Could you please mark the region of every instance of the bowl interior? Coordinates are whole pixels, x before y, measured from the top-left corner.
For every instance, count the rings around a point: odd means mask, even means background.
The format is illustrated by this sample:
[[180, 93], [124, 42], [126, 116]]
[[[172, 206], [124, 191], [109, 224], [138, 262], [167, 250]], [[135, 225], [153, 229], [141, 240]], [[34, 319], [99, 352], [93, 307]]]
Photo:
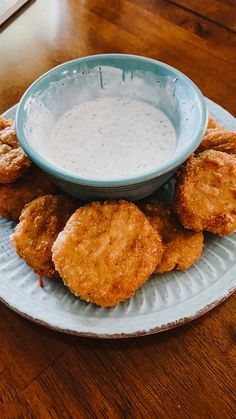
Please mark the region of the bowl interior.
[[[78, 182], [76, 175], [65, 169], [58, 169], [43, 152], [42, 142], [49, 142], [51, 132], [58, 118], [74, 106], [81, 102], [100, 97], [117, 96], [125, 96], [144, 101], [156, 106], [168, 115], [175, 127], [177, 136], [177, 143], [175, 152], [168, 162], [163, 163], [157, 170], [158, 175], [166, 172], [184, 161], [192, 151], [196, 148], [205, 129], [206, 121], [206, 113], [204, 100], [200, 92], [192, 82], [186, 76], [169, 66], [159, 62], [141, 57], [122, 55], [99, 55], [76, 60], [60, 65], [47, 73], [39, 79], [30, 87], [21, 100], [17, 115], [17, 132], [22, 146], [34, 161], [52, 174]], [[141, 180], [154, 176], [147, 170]], [[132, 179], [126, 179], [127, 182]]]

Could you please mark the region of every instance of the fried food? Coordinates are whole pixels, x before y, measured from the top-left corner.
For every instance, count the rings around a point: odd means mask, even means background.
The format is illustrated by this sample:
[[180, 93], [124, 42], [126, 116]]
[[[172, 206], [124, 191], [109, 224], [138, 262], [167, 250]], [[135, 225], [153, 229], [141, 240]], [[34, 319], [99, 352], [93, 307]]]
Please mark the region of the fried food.
[[201, 143], [200, 144], [195, 153], [200, 153], [203, 151], [213, 149], [213, 150], [225, 152], [231, 154], [236, 155], [236, 132], [231, 131], [229, 130], [225, 130], [216, 120], [213, 116], [209, 116], [207, 129]]
[[198, 156], [191, 156], [184, 166], [182, 166], [178, 175], [175, 198], [176, 202], [175, 207], [177, 214], [182, 225], [186, 228], [196, 231], [206, 230], [219, 235], [230, 235], [236, 228], [236, 157], [223, 152], [212, 150], [201, 152]]
[[7, 120], [0, 117], [0, 183], [6, 184], [14, 182], [19, 178], [26, 172], [27, 172], [31, 165], [31, 161], [20, 146], [16, 136], [16, 132], [14, 126], [14, 122], [11, 120]]
[[205, 135], [196, 152], [198, 153], [203, 151], [206, 150], [213, 149], [213, 150], [226, 152], [230, 154], [236, 155], [236, 132], [234, 132], [220, 128], [219, 129], [215, 129], [207, 130], [206, 134]]
[[50, 278], [58, 277], [59, 275], [56, 271], [52, 259], [51, 248], [58, 234], [64, 227], [69, 217], [76, 209], [78, 205], [74, 199], [63, 195], [45, 195], [34, 200], [25, 206], [20, 217], [20, 221], [11, 237], [12, 242], [19, 256], [25, 260], [26, 262], [38, 276], [40, 285], [42, 282], [42, 277], [46, 276]]
[[223, 129], [223, 126], [218, 123], [215, 118], [211, 115], [209, 115], [208, 120], [208, 124], [207, 129]]
[[12, 220], [18, 220], [21, 212], [25, 205], [34, 199], [40, 196], [47, 194], [53, 194], [57, 193], [58, 189], [51, 181], [47, 175], [40, 169], [36, 167], [32, 167], [29, 172], [24, 175], [18, 180], [14, 183], [2, 185], [0, 185], [0, 216], [8, 218]]
[[94, 202], [81, 207], [71, 216], [64, 229], [58, 236], [52, 248], [53, 261], [57, 270], [70, 291], [87, 301], [102, 306], [112, 306], [132, 296], [139, 287], [145, 283], [154, 271], [162, 256], [162, 246], [160, 237], [140, 210], [132, 203], [120, 200], [102, 203]]
[[174, 269], [179, 270], [184, 270], [188, 268], [200, 258], [202, 251], [204, 238], [202, 232], [195, 232], [184, 229], [180, 223], [176, 215], [172, 210], [171, 206], [165, 203], [158, 201], [151, 201], [140, 205], [140, 208], [144, 213], [154, 228], [162, 238], [163, 250], [161, 261], [157, 266], [155, 270], [157, 274], [162, 274], [170, 271]]

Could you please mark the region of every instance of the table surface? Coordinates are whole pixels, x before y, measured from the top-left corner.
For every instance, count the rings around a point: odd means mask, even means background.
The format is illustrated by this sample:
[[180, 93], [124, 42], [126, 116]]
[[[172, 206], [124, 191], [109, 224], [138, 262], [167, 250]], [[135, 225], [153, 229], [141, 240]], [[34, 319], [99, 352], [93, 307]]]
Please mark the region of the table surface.
[[[235, 418], [235, 321], [235, 294], [212, 311], [195, 321], [179, 328], [156, 335], [124, 340], [96, 340], [69, 336], [48, 330], [23, 319], [1, 304], [0, 309], [0, 333], [1, 339], [0, 362], [0, 414], [2, 418], [85, 418], [89, 417], [118, 418], [128, 417], [189, 418]], [[236, 110], [235, 90], [236, 80], [235, 64], [236, 60], [236, 0], [114, 0], [33, 0], [0, 28], [0, 114], [18, 101], [26, 88], [39, 76], [51, 68], [65, 61], [89, 54], [118, 52], [138, 54], [158, 59], [176, 67], [192, 78], [204, 94], [234, 114]]]

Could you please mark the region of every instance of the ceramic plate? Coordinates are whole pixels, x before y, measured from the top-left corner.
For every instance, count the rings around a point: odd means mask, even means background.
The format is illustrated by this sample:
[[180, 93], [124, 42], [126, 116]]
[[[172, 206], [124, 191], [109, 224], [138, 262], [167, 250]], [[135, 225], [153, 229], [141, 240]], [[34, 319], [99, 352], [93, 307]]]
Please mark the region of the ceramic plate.
[[[0, 297], [3, 302], [17, 312], [33, 321], [62, 332], [78, 335], [108, 338], [137, 336], [155, 333], [173, 328], [200, 316], [217, 305], [231, 294], [236, 287], [236, 234], [223, 238], [212, 235], [206, 235], [205, 246], [201, 260], [185, 272], [172, 272], [158, 277], [154, 274], [145, 285], [131, 299], [112, 308], [101, 308], [81, 301], [72, 295], [60, 281], [45, 279], [45, 289], [39, 287], [35, 276], [29, 268], [16, 254], [10, 242], [9, 237], [13, 230], [14, 223], [0, 217]], [[224, 124], [226, 128], [236, 130], [236, 119], [219, 106], [208, 100], [209, 113], [215, 115], [218, 121]], [[7, 118], [14, 118], [16, 107], [12, 107], [3, 116]], [[164, 194], [171, 190], [171, 183], [165, 187]]]

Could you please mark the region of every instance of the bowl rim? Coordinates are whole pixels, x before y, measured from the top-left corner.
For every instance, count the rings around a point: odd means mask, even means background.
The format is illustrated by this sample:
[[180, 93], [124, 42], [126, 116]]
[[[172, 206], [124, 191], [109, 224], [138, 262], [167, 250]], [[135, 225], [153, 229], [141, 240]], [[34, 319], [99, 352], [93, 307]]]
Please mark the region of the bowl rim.
[[[206, 129], [208, 120], [208, 113], [204, 96], [194, 82], [190, 78], [180, 71], [169, 65], [160, 61], [142, 56], [130, 54], [99, 54], [91, 55], [67, 61], [54, 67], [35, 80], [27, 89], [21, 98], [18, 105], [16, 115], [16, 131], [19, 142], [25, 152], [30, 158], [35, 163], [45, 171], [51, 175], [60, 179], [84, 186], [101, 187], [115, 187], [139, 184], [151, 179], [158, 177], [166, 173], [173, 171], [187, 159], [200, 143]], [[23, 116], [25, 103], [30, 99], [32, 92], [40, 81], [45, 80], [69, 67], [71, 67], [76, 63], [82, 64], [84, 62], [88, 61], [106, 60], [107, 58], [117, 60], [125, 60], [128, 58], [141, 62], [149, 62], [175, 73], [181, 79], [185, 80], [192, 87], [196, 94], [198, 100], [200, 115], [200, 120], [199, 129], [194, 135], [192, 140], [181, 155], [174, 153], [171, 158], [163, 162], [156, 168], [136, 175], [119, 178], [102, 179], [98, 178], [82, 177], [75, 173], [61, 167], [48, 160], [36, 150], [31, 145], [26, 139], [24, 135], [23, 128], [24, 120]]]

